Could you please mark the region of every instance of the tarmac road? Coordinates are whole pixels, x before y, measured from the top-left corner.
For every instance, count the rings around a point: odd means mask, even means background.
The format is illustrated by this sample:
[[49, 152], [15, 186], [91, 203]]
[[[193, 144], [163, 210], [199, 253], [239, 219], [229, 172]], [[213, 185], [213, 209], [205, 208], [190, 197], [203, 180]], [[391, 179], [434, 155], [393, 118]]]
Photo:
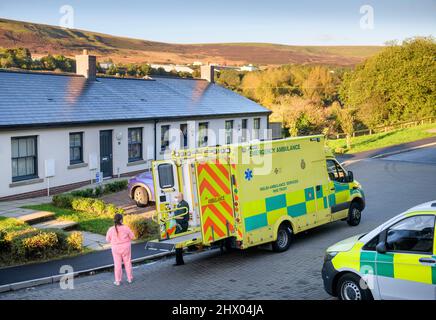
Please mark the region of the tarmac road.
[[363, 186], [366, 196], [367, 206], [363, 213], [361, 224], [356, 227], [350, 227], [344, 222], [335, 222], [296, 236], [294, 243], [287, 252], [276, 254], [265, 248], [258, 248], [221, 254], [219, 250], [215, 250], [186, 256], [184, 266], [172, 267], [173, 259], [164, 259], [153, 264], [141, 265], [134, 269], [135, 281], [130, 285], [123, 283], [119, 288], [112, 285], [113, 275], [109, 272], [75, 279], [74, 290], [61, 290], [58, 284], [44, 285], [29, 289], [1, 294], [0, 299], [185, 299], [328, 299], [332, 298], [323, 290], [321, 271], [325, 249], [332, 244], [350, 236], [368, 231], [397, 214], [417, 204], [436, 199], [436, 147], [430, 147], [378, 159], [365, 159], [351, 164], [347, 169], [353, 171], [355, 177]]

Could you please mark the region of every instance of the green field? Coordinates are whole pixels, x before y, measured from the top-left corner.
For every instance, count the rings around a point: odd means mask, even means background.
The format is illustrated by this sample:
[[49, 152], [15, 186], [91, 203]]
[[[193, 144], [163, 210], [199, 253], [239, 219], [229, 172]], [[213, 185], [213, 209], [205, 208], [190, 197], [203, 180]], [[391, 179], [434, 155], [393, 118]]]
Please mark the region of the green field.
[[345, 153], [356, 153], [370, 150], [394, 145], [418, 140], [433, 136], [436, 136], [436, 123], [409, 128], [401, 129], [389, 132], [363, 136], [352, 138], [351, 143], [352, 147], [351, 150], [346, 150], [346, 139], [328, 140], [327, 144], [332, 150], [337, 152], [341, 149], [345, 150]]

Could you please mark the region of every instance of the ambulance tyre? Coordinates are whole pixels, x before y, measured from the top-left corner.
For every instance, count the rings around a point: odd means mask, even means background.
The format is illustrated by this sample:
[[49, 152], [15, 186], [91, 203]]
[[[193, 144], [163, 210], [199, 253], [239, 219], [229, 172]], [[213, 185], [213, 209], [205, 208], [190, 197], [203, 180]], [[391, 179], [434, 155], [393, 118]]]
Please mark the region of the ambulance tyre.
[[359, 225], [361, 218], [361, 206], [356, 202], [352, 202], [350, 207], [349, 210], [348, 216], [346, 222], [347, 220], [348, 225], [352, 226], [356, 226]]
[[[362, 280], [359, 276], [353, 273], [347, 273], [342, 276], [338, 279], [336, 291], [340, 300], [373, 300], [373, 298], [370, 289], [368, 289], [366, 284]], [[362, 288], [362, 286], [363, 285], [366, 287]]]
[[282, 252], [287, 250], [290, 246], [292, 241], [292, 237], [293, 233], [291, 227], [289, 223], [282, 223], [279, 227], [278, 231], [277, 232], [277, 240], [272, 243], [272, 250], [275, 252]]

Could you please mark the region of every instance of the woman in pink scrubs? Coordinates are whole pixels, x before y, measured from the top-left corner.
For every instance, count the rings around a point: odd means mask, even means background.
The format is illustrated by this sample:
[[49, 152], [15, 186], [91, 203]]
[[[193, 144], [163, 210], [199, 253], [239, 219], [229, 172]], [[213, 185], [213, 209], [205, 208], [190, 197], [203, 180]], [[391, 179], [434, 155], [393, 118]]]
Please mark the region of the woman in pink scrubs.
[[122, 278], [122, 261], [126, 271], [128, 282], [131, 283], [133, 279], [132, 271], [131, 256], [131, 240], [134, 239], [134, 235], [128, 226], [122, 224], [123, 220], [123, 216], [120, 214], [115, 214], [114, 219], [114, 225], [107, 231], [106, 240], [107, 242], [111, 243], [112, 249], [112, 253], [114, 261], [115, 285], [118, 286], [120, 285]]

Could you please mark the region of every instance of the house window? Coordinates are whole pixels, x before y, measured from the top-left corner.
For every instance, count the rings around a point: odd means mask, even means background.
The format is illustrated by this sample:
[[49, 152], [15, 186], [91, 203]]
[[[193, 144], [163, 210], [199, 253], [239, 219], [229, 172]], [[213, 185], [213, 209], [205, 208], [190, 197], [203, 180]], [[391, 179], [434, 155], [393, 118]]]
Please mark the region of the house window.
[[253, 121], [253, 138], [255, 139], [259, 139], [260, 123], [260, 118], [254, 118]]
[[70, 133], [69, 138], [69, 143], [70, 161], [70, 165], [74, 164], [83, 163], [83, 135], [82, 131], [77, 133]]
[[163, 152], [169, 148], [170, 141], [169, 140], [169, 135], [170, 125], [164, 125], [162, 126], [161, 127], [161, 152]]
[[206, 147], [208, 144], [208, 122], [202, 122], [204, 123], [199, 123], [199, 127], [198, 144], [199, 147]]
[[128, 131], [128, 161], [131, 162], [141, 160], [143, 159], [142, 144], [142, 128], [129, 128]]
[[37, 176], [37, 136], [30, 136], [26, 137], [13, 138], [11, 139], [12, 157], [11, 156], [12, 164], [12, 182], [36, 178]]
[[248, 126], [248, 119], [242, 119], [242, 128], [241, 126], [242, 132], [242, 142], [246, 142], [248, 139], [247, 134], [248, 136], [248, 130], [247, 132]]
[[225, 122], [225, 143], [227, 144], [231, 144], [233, 139], [233, 120], [228, 120], [226, 121]]
[[180, 124], [180, 145], [181, 149], [184, 149], [188, 147], [188, 128], [187, 124]]

